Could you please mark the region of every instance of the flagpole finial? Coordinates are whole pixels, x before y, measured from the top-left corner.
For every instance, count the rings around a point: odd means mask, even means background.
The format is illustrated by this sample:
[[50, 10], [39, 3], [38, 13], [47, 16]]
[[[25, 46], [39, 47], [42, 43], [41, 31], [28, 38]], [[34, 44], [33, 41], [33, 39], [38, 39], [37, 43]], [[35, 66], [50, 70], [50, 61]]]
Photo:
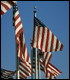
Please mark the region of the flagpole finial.
[[34, 6], [34, 9], [36, 9], [36, 6]]
[[[36, 18], [36, 12], [38, 11], [34, 10], [34, 15]], [[36, 9], [36, 6], [34, 6], [34, 9]]]

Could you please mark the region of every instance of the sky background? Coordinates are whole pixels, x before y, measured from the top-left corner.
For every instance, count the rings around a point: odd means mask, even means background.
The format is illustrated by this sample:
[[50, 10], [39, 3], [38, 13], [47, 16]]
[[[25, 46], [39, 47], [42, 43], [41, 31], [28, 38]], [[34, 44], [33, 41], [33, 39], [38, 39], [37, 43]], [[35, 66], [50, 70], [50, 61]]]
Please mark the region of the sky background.
[[[24, 28], [23, 33], [24, 33], [26, 46], [29, 53], [30, 59], [31, 57], [31, 47], [30, 43], [31, 43], [30, 39], [32, 39], [33, 33], [33, 27], [34, 11], [33, 13], [34, 9], [34, 5], [35, 6], [37, 7], [36, 11], [37, 9], [37, 18], [43, 22], [52, 32], [61, 42], [64, 46], [62, 51], [54, 52], [52, 52], [52, 58], [50, 62], [62, 72], [63, 73], [55, 78], [58, 79], [69, 79], [69, 1], [17, 1], [17, 5], [18, 5], [19, 12], [21, 19], [21, 21], [23, 25], [23, 30]], [[13, 20], [12, 21], [13, 13], [13, 8], [12, 8], [1, 17], [1, 68], [14, 71], [16, 70], [16, 53], [15, 32], [15, 28], [16, 27], [12, 26]], [[44, 72], [41, 71], [41, 79], [46, 79], [45, 76]], [[28, 79], [31, 79], [31, 77], [28, 77]], [[32, 77], [35, 78], [35, 75]]]

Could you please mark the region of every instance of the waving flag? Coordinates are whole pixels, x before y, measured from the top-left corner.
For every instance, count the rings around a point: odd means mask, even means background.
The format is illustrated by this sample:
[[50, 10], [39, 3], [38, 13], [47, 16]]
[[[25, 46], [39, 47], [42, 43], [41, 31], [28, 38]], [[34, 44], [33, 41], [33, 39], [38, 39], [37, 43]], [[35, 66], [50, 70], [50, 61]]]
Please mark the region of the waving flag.
[[37, 18], [35, 16], [34, 21], [34, 27], [33, 38], [32, 47], [37, 48], [43, 51], [44, 52], [50, 52], [61, 51], [63, 49], [63, 45], [56, 37], [43, 23]]
[[[44, 62], [45, 58], [43, 59], [43, 58], [40, 58], [40, 70], [42, 70], [45, 73], [45, 76], [47, 79], [55, 79], [57, 75], [57, 76], [59, 75], [62, 73], [60, 70], [56, 68], [55, 66], [50, 63], [50, 61], [48, 61], [48, 65], [46, 64], [46, 61]], [[35, 56], [33, 57], [33, 68], [35, 68]], [[45, 55], [44, 57], [46, 57]], [[48, 66], [46, 67], [46, 65]], [[47, 55], [47, 54], [44, 54]], [[50, 58], [51, 59], [51, 57]], [[48, 56], [47, 56], [48, 57]], [[46, 58], [47, 59], [47, 58]], [[38, 62], [38, 61], [37, 62]], [[38, 64], [38, 63], [37, 63]]]
[[23, 62], [24, 60], [24, 59], [28, 62], [30, 63], [30, 59], [29, 54], [26, 47], [25, 42], [25, 40], [23, 32], [23, 28], [22, 23], [20, 17], [18, 8], [16, 3], [14, 3], [13, 10], [13, 26], [15, 26], [15, 33], [17, 46], [17, 52], [19, 57]]
[[[29, 77], [30, 75], [31, 77], [31, 63], [29, 63], [24, 60], [24, 62], [21, 61], [19, 65], [19, 78], [21, 79], [25, 79]], [[35, 73], [35, 69], [33, 67], [33, 73]]]
[[8, 11], [13, 5], [14, 4], [13, 1], [1, 1], [1, 18], [2, 16], [2, 15]]
[[11, 71], [3, 69], [1, 69], [1, 79], [13, 79], [16, 73], [16, 71]]
[[51, 79], [56, 78], [56, 76], [60, 75], [62, 72], [53, 65], [50, 63], [49, 62], [48, 67], [46, 73], [46, 78]]

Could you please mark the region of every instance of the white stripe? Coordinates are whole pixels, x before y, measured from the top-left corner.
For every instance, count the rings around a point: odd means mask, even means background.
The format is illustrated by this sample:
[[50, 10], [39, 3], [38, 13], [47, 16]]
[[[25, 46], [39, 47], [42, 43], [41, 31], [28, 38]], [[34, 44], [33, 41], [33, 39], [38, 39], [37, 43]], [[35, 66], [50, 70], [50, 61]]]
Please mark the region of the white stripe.
[[34, 41], [34, 47], [36, 48], [37, 39], [37, 35], [38, 27], [36, 25], [35, 30]]
[[[27, 61], [26, 64], [29, 65], [27, 66], [23, 62], [21, 62], [22, 65], [25, 66], [29, 71], [32, 71], [29, 69], [29, 67], [31, 68], [31, 65]], [[28, 67], [28, 66], [30, 66]]]
[[15, 30], [15, 36], [22, 27], [22, 24], [18, 25], [20, 26]]
[[59, 41], [58, 47], [57, 51], [59, 51], [61, 47], [61, 42]]
[[19, 11], [17, 11], [14, 15], [14, 20], [18, 14], [19, 16]]
[[[26, 69], [21, 66], [19, 66], [23, 71], [30, 75], [32, 74], [30, 74], [31, 70], [30, 72], [27, 71], [28, 69], [27, 67], [27, 70]], [[19, 71], [20, 72], [21, 72], [20, 68]], [[22, 73], [23, 73], [23, 72], [22, 71]]]
[[3, 1], [1, 2], [10, 8], [12, 7], [12, 5], [6, 1]]
[[15, 21], [15, 25], [16, 25], [21, 21], [20, 17]]
[[42, 34], [43, 27], [40, 27], [40, 32], [39, 37], [38, 48], [40, 49], [41, 42]]
[[52, 74], [52, 79], [54, 79], [54, 76]]
[[54, 36], [53, 48], [52, 52], [54, 52], [56, 47], [56, 40], [58, 39]]
[[1, 5], [1, 10], [5, 13], [8, 11], [5, 9], [6, 8]]
[[46, 54], [47, 56], [47, 52], [44, 52], [43, 59], [44, 61]]
[[47, 34], [47, 28], [45, 26], [44, 38], [43, 44], [43, 48], [42, 51], [45, 51], [46, 42]]
[[55, 72], [56, 70], [55, 74], [57, 71], [58, 75], [61, 73], [59, 72], [53, 67], [49, 64], [48, 66], [54, 70]]
[[47, 52], [50, 52], [51, 42], [52, 36], [52, 32], [50, 30], [49, 35], [49, 37], [48, 48]]
[[[27, 56], [27, 47], [24, 54], [26, 54], [23, 56], [26, 56], [25, 59], [26, 61], [27, 57], [26, 59]], [[24, 47], [25, 41], [24, 34], [23, 35], [23, 49]], [[29, 56], [29, 61], [27, 62], [31, 63], [30, 58]]]
[[24, 79], [25, 79], [20, 73], [19, 77], [23, 78]]
[[20, 70], [19, 70], [21, 73], [27, 77], [29, 77], [27, 75]]
[[25, 47], [25, 53], [24, 51], [25, 58], [25, 62], [27, 58], [27, 49]]
[[20, 47], [19, 45], [18, 56], [19, 58], [20, 56]]
[[48, 72], [47, 80], [48, 79], [50, 78], [50, 73]]
[[47, 64], [50, 56], [51, 55], [50, 51], [46, 59], [45, 64], [45, 68]]

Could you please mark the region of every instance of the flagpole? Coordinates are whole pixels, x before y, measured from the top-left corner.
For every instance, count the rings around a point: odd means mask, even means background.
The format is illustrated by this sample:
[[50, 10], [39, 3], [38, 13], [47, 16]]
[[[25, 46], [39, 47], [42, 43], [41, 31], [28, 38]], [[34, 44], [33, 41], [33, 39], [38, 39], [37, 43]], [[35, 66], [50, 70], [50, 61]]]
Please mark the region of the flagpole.
[[[31, 45], [31, 79], [33, 79], [33, 56], [32, 49], [33, 49]], [[30, 39], [31, 41], [33, 40], [31, 39]], [[30, 44], [32, 44], [31, 42]]]
[[[17, 54], [17, 42], [16, 44], [16, 79], [19, 79], [19, 58]], [[15, 4], [16, 3], [17, 5], [17, 1], [11, 1]]]
[[19, 79], [19, 58], [17, 54], [17, 42], [16, 44], [16, 79]]
[[[37, 48], [35, 48], [35, 79], [37, 79]], [[36, 12], [37, 12], [35, 9], [34, 14], [34, 17], [36, 17]], [[34, 6], [34, 10], [35, 8], [36, 9], [36, 6]]]
[[38, 79], [40, 79], [40, 73], [41, 75], [40, 70], [40, 59], [39, 48], [38, 50]]

